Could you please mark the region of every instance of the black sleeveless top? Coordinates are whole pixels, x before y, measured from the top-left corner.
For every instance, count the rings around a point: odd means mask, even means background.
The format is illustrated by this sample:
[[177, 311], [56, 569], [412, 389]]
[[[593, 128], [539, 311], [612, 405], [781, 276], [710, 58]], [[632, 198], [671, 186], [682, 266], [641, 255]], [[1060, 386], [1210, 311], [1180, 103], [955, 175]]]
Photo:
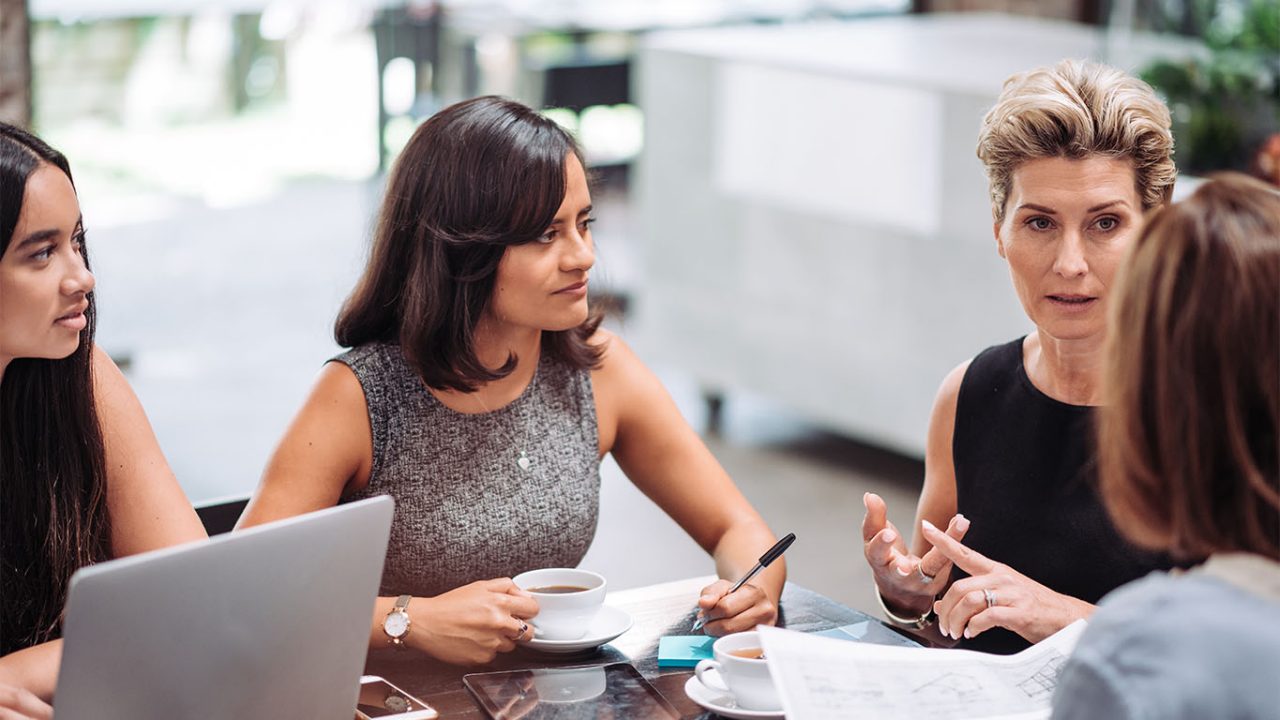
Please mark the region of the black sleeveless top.
[[[1093, 604], [1120, 585], [1171, 565], [1167, 557], [1139, 550], [1118, 535], [1097, 494], [1093, 447], [1093, 408], [1057, 402], [1033, 386], [1024, 368], [1021, 339], [987, 349], [974, 358], [965, 374], [958, 395], [953, 442], [958, 511], [972, 521], [963, 543], [984, 555], [1006, 565], [1055, 591]], [[960, 647], [1004, 654], [1024, 649], [1029, 644], [1014, 632], [995, 627], [972, 639], [961, 641]], [[955, 567], [953, 581], [968, 576]]]

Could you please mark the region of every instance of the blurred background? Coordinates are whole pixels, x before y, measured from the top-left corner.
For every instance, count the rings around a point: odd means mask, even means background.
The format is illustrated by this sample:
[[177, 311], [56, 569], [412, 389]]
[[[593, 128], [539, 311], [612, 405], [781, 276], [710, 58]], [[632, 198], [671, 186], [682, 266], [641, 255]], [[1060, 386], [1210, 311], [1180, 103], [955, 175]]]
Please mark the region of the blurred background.
[[[1229, 167], [1280, 180], [1280, 2], [1262, 0], [445, 0], [430, 3], [381, 0], [0, 0], [0, 119], [30, 126], [72, 160], [98, 283], [100, 343], [129, 375], [181, 485], [196, 504], [246, 497], [324, 360], [340, 352], [331, 337], [333, 318], [362, 266], [386, 170], [417, 124], [449, 103], [481, 94], [502, 94], [538, 107], [577, 135], [593, 168], [598, 260], [592, 283], [593, 301], [608, 304], [611, 324], [661, 376], [685, 413], [777, 532], [802, 536], [788, 556], [792, 579], [862, 610], [875, 607], [860, 551], [861, 495], [882, 492], [898, 525], [909, 526], [922, 476], [924, 434], [933, 395], [945, 372], [983, 348], [1029, 330], [992, 243], [985, 178], [973, 152], [979, 121], [1009, 74], [1069, 57], [1091, 57], [1140, 74], [1173, 108], [1181, 193], [1202, 174]], [[600, 532], [585, 563], [626, 587], [713, 571], [704, 554], [605, 461]]]

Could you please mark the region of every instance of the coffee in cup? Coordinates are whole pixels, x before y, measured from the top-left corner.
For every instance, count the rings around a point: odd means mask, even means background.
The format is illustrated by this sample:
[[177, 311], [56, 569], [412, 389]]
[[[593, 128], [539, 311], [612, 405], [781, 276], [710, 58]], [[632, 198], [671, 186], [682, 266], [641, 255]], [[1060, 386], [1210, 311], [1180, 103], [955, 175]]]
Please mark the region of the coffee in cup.
[[576, 640], [584, 637], [603, 603], [606, 593], [606, 582], [604, 577], [594, 572], [570, 568], [546, 568], [521, 573], [514, 578], [515, 585], [532, 594], [538, 603], [540, 612], [529, 621], [535, 628], [535, 637], [547, 640]]
[[[737, 706], [747, 710], [774, 711], [781, 709], [781, 703], [771, 677], [758, 632], [752, 631], [732, 634], [719, 638], [712, 645], [714, 659], [702, 659], [695, 668], [697, 679], [706, 687], [732, 696]], [[716, 670], [721, 683], [708, 672]]]

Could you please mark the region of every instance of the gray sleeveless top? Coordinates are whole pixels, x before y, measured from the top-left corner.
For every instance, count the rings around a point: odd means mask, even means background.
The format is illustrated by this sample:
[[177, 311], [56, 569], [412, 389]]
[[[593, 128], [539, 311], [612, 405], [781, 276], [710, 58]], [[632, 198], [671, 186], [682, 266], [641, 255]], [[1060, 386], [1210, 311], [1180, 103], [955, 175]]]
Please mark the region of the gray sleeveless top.
[[[381, 584], [381, 595], [434, 596], [477, 580], [511, 576], [538, 567], [576, 567], [592, 541], [597, 523], [599, 491], [598, 427], [589, 371], [572, 369], [543, 353], [533, 380], [515, 401], [490, 413], [464, 414], [442, 405], [408, 364], [397, 345], [369, 343], [333, 359], [350, 367], [363, 387], [372, 433], [372, 468], [368, 486], [342, 499], [350, 501], [387, 493], [397, 503]], [[518, 463], [523, 448], [529, 460], [527, 470]]]

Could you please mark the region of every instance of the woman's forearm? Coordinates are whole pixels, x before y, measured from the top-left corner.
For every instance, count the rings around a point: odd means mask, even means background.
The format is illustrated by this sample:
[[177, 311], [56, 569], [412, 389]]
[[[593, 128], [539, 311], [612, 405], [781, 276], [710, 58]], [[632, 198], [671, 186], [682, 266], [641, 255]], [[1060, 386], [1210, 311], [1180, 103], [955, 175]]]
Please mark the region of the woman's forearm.
[[34, 646], [0, 657], [0, 683], [11, 685], [25, 689], [49, 703], [52, 699], [56, 686], [62, 647], [62, 640], [55, 640]]

